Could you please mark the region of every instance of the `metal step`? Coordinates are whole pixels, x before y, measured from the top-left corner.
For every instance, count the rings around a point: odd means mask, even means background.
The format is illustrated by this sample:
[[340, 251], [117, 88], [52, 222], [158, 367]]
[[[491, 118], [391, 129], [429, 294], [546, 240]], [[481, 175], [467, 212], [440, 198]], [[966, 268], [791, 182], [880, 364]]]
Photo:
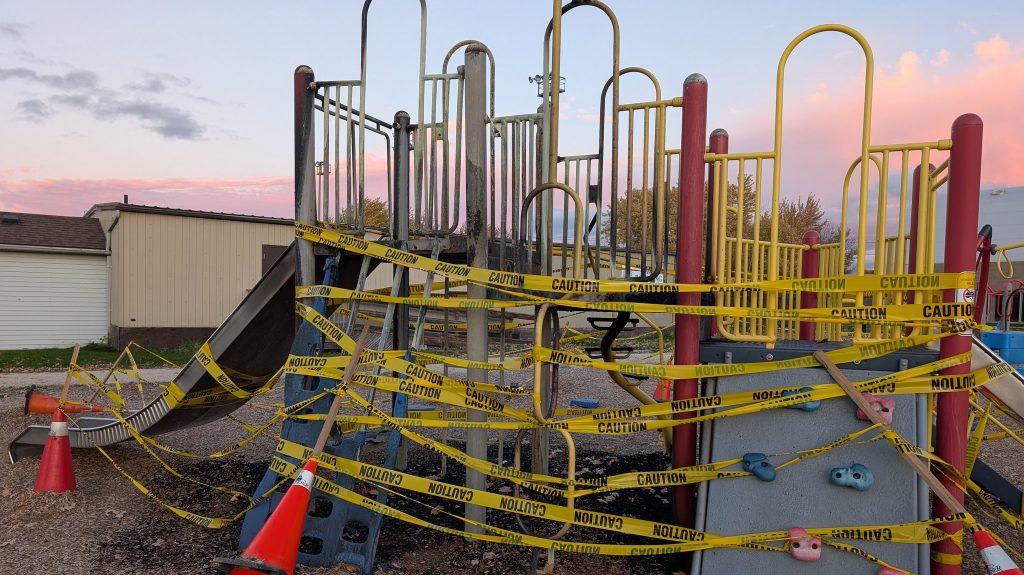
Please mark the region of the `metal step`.
[[[634, 348], [627, 346], [615, 346], [610, 348], [615, 359], [626, 359], [633, 353]], [[600, 347], [586, 347], [585, 350], [588, 356], [592, 359], [603, 360], [602, 352]]]
[[[588, 316], [586, 319], [594, 329], [602, 331], [607, 331], [616, 318], [615, 317], [601, 316]], [[636, 318], [628, 318], [626, 326], [622, 328], [621, 332], [629, 332], [634, 330], [640, 320]]]

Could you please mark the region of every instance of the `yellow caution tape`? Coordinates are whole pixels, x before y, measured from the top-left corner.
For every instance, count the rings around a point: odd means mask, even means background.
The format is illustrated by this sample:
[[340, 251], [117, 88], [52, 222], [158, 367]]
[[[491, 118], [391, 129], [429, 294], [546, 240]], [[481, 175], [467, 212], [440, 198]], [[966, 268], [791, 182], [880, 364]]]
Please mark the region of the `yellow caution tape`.
[[934, 290], [974, 287], [974, 276], [973, 272], [929, 274], [900, 274], [763, 281], [721, 285], [659, 283], [590, 279], [562, 278], [491, 270], [444, 262], [386, 246], [310, 224], [295, 222], [297, 238], [384, 260], [402, 266], [477, 283], [515, 289], [569, 293], [691, 293], [720, 292], [795, 291], [820, 292]]
[[[554, 299], [506, 300], [480, 299], [452, 299], [440, 297], [422, 298], [392, 296], [322, 285], [296, 287], [296, 297], [326, 297], [335, 301], [367, 301], [444, 309], [507, 309], [553, 302], [561, 306], [593, 311], [679, 314], [766, 319], [806, 320], [821, 323], [850, 323], [894, 325], [912, 321], [972, 321], [974, 308], [972, 303], [944, 303], [906, 304], [829, 308], [784, 309], [664, 304], [624, 302], [559, 300]], [[509, 322], [515, 327], [533, 322]], [[430, 324], [438, 330], [445, 324]]]
[[[762, 373], [788, 369], [821, 367], [819, 363], [811, 354], [790, 359], [747, 363], [690, 365], [664, 365], [637, 363], [608, 362], [574, 354], [570, 352], [537, 347], [534, 351], [535, 360], [564, 365], [590, 367], [610, 371], [617, 371], [640, 375], [648, 375], [668, 379], [679, 379], [702, 378]], [[926, 334], [866, 344], [860, 344], [826, 352], [830, 359], [837, 364], [876, 358], [906, 348], [924, 344], [950, 335], [942, 332], [941, 334]]]
[[[965, 461], [965, 469], [964, 476], [970, 477], [980, 451], [986, 425], [990, 416], [992, 404], [990, 402], [986, 407], [985, 411], [981, 414], [974, 429], [970, 432], [966, 448]], [[971, 424], [969, 420], [967, 429], [971, 429]]]
[[223, 518], [210, 517], [190, 512], [167, 503], [121, 467], [102, 447], [95, 448], [109, 461], [116, 470], [129, 480], [134, 487], [143, 494], [174, 514], [195, 524], [206, 528], [217, 529], [221, 528], [244, 517], [246, 513], [258, 505], [290, 478], [284, 476], [265, 492], [256, 498], [250, 500], [249, 504], [235, 515], [231, 517]]
[[[435, 481], [350, 460], [332, 457], [320, 462], [324, 468], [337, 470], [363, 480], [507, 512], [588, 527], [672, 541], [678, 553], [718, 547], [788, 540], [788, 533], [783, 531], [724, 536], [678, 526], [588, 510], [570, 508], [553, 504], [520, 499]], [[823, 528], [807, 529], [812, 536], [898, 543], [932, 543], [949, 537], [934, 525], [966, 519], [967, 514], [957, 514], [938, 519], [894, 525]], [[587, 553], [620, 554], [604, 548], [611, 547], [624, 547], [633, 549], [632, 555], [657, 553], [649, 546], [608, 546], [596, 544], [566, 544], [564, 545], [584, 545]], [[343, 496], [340, 486], [317, 476], [313, 486], [330, 495]], [[290, 475], [299, 467], [275, 456], [270, 468], [279, 474]], [[574, 551], [571, 546], [563, 550]]]
[[462, 368], [475, 369], [517, 371], [525, 369], [533, 365], [535, 361], [533, 355], [526, 355], [518, 357], [509, 358], [502, 361], [490, 362], [473, 361], [465, 359], [445, 356], [426, 352], [416, 351], [414, 355], [434, 362]]
[[205, 342], [200, 348], [195, 355], [196, 359], [213, 378], [216, 382], [227, 390], [233, 395], [241, 399], [248, 398], [250, 394], [244, 391], [236, 385], [220, 367], [215, 361], [210, 347], [209, 342]]
[[94, 387], [103, 393], [108, 399], [114, 403], [114, 409], [122, 409], [126, 406], [122, 397], [105, 385], [102, 381], [95, 377], [92, 373], [78, 365], [73, 364], [68, 368], [72, 376], [87, 387]]

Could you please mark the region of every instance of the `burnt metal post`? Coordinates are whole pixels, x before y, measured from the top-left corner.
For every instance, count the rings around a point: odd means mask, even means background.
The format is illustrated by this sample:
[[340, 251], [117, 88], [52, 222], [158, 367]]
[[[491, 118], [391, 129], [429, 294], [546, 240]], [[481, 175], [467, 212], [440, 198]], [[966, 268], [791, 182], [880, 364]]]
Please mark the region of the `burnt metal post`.
[[[676, 282], [694, 284], [701, 283], [701, 245], [704, 187], [704, 155], [707, 136], [707, 80], [700, 74], [692, 74], [684, 80], [679, 189], [679, 202], [677, 219]], [[699, 361], [700, 317], [695, 315], [676, 314], [675, 319], [675, 365], [696, 365]], [[672, 454], [672, 467], [676, 468], [694, 466], [697, 460], [696, 425], [691, 423], [674, 427]], [[695, 491], [693, 484], [673, 487], [674, 516], [677, 523], [685, 527], [694, 527]], [[673, 400], [695, 398], [699, 392], [698, 379], [678, 379], [674, 383]], [[697, 306], [700, 302], [700, 293], [677, 293], [678, 305]], [[696, 416], [694, 412], [675, 414], [675, 419], [684, 419]]]
[[[544, 275], [551, 275], [553, 267], [551, 234], [553, 223], [550, 217], [552, 190], [546, 190], [541, 193], [541, 200], [538, 208], [534, 208], [536, 214], [535, 231], [536, 244], [540, 273]], [[550, 434], [548, 429], [540, 428], [533, 430], [531, 442], [531, 472], [546, 475], [549, 473]], [[546, 365], [541, 369], [539, 380], [533, 383], [540, 388], [541, 408], [545, 414], [549, 411], [551, 400], [552, 365]], [[536, 141], [537, 165], [547, 170], [548, 159], [544, 154], [547, 138], [543, 121], [536, 130]], [[543, 317], [542, 332], [542, 342], [552, 342], [553, 333], [550, 323]], [[527, 262], [528, 267], [522, 270], [523, 273], [533, 273], [533, 258], [530, 252]], [[543, 104], [537, 109], [542, 115], [545, 109]], [[549, 183], [555, 180], [547, 177], [542, 183]], [[534, 313], [540, 314], [542, 308], [537, 306]]]
[[[295, 221], [312, 224], [316, 222], [316, 204], [314, 163], [315, 153], [312, 114], [315, 96], [315, 78], [313, 70], [309, 66], [302, 65], [297, 67], [294, 73], [295, 171], [294, 177], [295, 193]], [[295, 281], [297, 285], [312, 285], [316, 284], [313, 245], [309, 240], [296, 239], [297, 261]]]
[[[409, 162], [410, 150], [410, 115], [404, 111], [400, 111], [395, 114], [394, 126], [395, 138], [395, 159], [393, 211], [390, 231], [395, 248], [406, 250], [409, 237], [409, 204], [410, 166]], [[393, 349], [409, 349], [409, 314], [408, 305], [396, 305], [393, 326]], [[395, 269], [401, 274], [398, 296], [409, 297], [409, 274], [406, 268], [396, 265]]]
[[[486, 82], [485, 77], [486, 49], [477, 42], [466, 46], [464, 72], [465, 100], [466, 204], [467, 265], [478, 268], [488, 268], [488, 259], [486, 143]], [[487, 309], [469, 309], [467, 313], [467, 356], [470, 361], [486, 362], [488, 355]], [[487, 434], [485, 429], [466, 429], [466, 452], [470, 457], [487, 460]], [[486, 478], [482, 473], [466, 468], [466, 487], [486, 491]], [[486, 523], [486, 508], [466, 503], [465, 518], [481, 523]], [[469, 299], [487, 299], [487, 287], [470, 283], [467, 289]], [[488, 379], [488, 370], [472, 368], [468, 370], [468, 381], [486, 383]], [[487, 418], [485, 412], [470, 409], [467, 416], [469, 422], [485, 422]], [[465, 530], [472, 533], [483, 533], [483, 528], [466, 522]]]
[[[820, 244], [820, 233], [815, 230], [808, 230], [803, 237], [803, 242], [807, 249], [802, 252], [801, 271], [801, 278], [806, 279], [819, 277], [820, 261], [820, 252], [818, 248]], [[809, 321], [800, 321], [799, 326], [799, 339], [805, 341], [815, 341], [817, 322]], [[812, 309], [817, 307], [818, 303], [817, 293], [804, 291], [800, 295], [800, 309]]]
[[[394, 154], [395, 162], [392, 211], [390, 233], [395, 247], [404, 250], [408, 248], [409, 235], [410, 191], [410, 115], [404, 111], [400, 111], [395, 114], [394, 123]], [[406, 350], [410, 349], [409, 332], [409, 307], [403, 303], [395, 307], [392, 329], [392, 337], [393, 349]], [[398, 297], [409, 297], [409, 271], [406, 267], [394, 265], [394, 271], [400, 275], [399, 280]], [[396, 469], [403, 470], [407, 467], [408, 445], [403, 440], [399, 446], [396, 458]], [[393, 409], [398, 406], [398, 401], [393, 401]]]
[[[713, 284], [716, 280], [716, 261], [715, 244], [716, 210], [714, 193], [719, 184], [715, 174], [715, 163], [711, 161], [708, 165], [706, 185], [706, 214], [705, 218], [703, 274], [705, 284]], [[719, 128], [712, 131], [709, 138], [709, 146], [711, 154], [727, 154], [729, 146], [729, 134], [725, 129]], [[706, 321], [708, 328], [702, 331], [702, 337], [713, 338], [718, 336], [717, 322], [715, 317], [707, 317]], [[715, 299], [714, 294], [704, 294], [705, 305], [715, 305]], [[728, 173], [719, 175], [723, 179], [728, 180]], [[676, 263], [678, 267], [679, 258], [677, 253]]]
[[[951, 132], [952, 147], [950, 152], [944, 266], [945, 273], [974, 272], [977, 241], [983, 125], [981, 118], [974, 114], [964, 114], [954, 121]], [[946, 461], [962, 474], [964, 470], [969, 410], [969, 393], [964, 391], [939, 394], [937, 402], [936, 439], [936, 455]], [[962, 549], [952, 539], [944, 539], [933, 544], [931, 567], [933, 575], [960, 575]], [[971, 351], [972, 345], [971, 331], [945, 338], [940, 343], [940, 358], [947, 358]], [[954, 480], [944, 475], [939, 479], [956, 499], [963, 503], [964, 495]], [[932, 517], [940, 517], [953, 513], [947, 505], [936, 497], [933, 502]], [[942, 300], [947, 303], [965, 299], [965, 290], [946, 289]], [[942, 375], [967, 374], [970, 370], [970, 361], [941, 371]], [[962, 523], [945, 523], [937, 526], [947, 533], [962, 533]]]
[[990, 224], [984, 224], [978, 233], [976, 269], [978, 275], [976, 279], [975, 308], [974, 319], [976, 323], [983, 324], [987, 299], [990, 269], [993, 244], [992, 240], [993, 230]]

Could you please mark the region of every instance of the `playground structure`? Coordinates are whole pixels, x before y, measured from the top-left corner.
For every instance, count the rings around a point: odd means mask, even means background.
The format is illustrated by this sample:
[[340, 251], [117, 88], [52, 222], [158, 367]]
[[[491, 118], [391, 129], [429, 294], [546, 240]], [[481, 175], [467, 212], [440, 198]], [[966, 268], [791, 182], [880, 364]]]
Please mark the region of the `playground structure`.
[[[600, 0], [556, 1], [544, 37], [539, 112], [496, 114], [495, 55], [478, 40], [460, 41], [445, 54], [439, 73], [427, 73], [425, 0], [420, 0], [419, 98], [415, 117], [399, 110], [391, 123], [368, 114], [368, 0], [363, 5], [359, 80], [320, 80], [304, 65], [294, 72], [296, 241], [157, 400], [122, 417], [80, 417], [70, 433], [72, 447], [95, 447], [219, 419], [282, 380], [285, 401], [279, 445], [243, 523], [241, 548], [252, 539], [283, 496], [282, 482], [297, 472], [320, 430], [308, 424], [341, 392], [355, 404], [328, 444], [321, 463], [335, 472], [316, 482], [298, 561], [316, 565], [351, 563], [370, 574], [384, 516], [415, 522], [387, 505], [395, 487], [465, 502], [465, 527], [452, 534], [548, 550], [550, 569], [556, 551], [631, 554], [684, 553], [688, 573], [733, 573], [756, 558], [764, 572], [873, 572], [881, 566], [903, 572], [959, 573], [962, 531], [981, 525], [937, 500], [899, 459], [899, 450], [926, 454], [944, 486], [962, 503], [974, 461], [968, 449], [971, 392], [977, 388], [1012, 414], [1022, 414], [1020, 381], [996, 355], [973, 367], [968, 355], [988, 349], [967, 336], [981, 316], [974, 303], [982, 123], [975, 115], [958, 117], [948, 139], [891, 145], [871, 142], [874, 59], [866, 39], [849, 27], [824, 24], [801, 33], [784, 50], [777, 69], [774, 145], [764, 152], [731, 151], [727, 131], [707, 127], [708, 79], [693, 73], [675, 97], [644, 67], [620, 67], [618, 21]], [[838, 242], [824, 244], [814, 229], [799, 243], [780, 242], [785, 64], [803, 40], [822, 32], [845, 34], [861, 47], [866, 66], [860, 152], [845, 175]], [[561, 155], [559, 129], [562, 19], [578, 8], [599, 10], [609, 18], [613, 57], [600, 99], [599, 140], [591, 154]], [[662, 433], [673, 470], [590, 481], [576, 477], [574, 433], [612, 434]], [[594, 494], [646, 485], [671, 486], [674, 525], [609, 515], [576, 504]], [[600, 369], [640, 404], [561, 411], [556, 408], [560, 369]], [[824, 348], [866, 392], [896, 395], [891, 429], [863, 423], [811, 353]], [[620, 336], [636, 318], [660, 331], [651, 314], [670, 314], [674, 321], [674, 366], [625, 362]], [[409, 443], [467, 466], [464, 487], [404, 474]], [[386, 151], [388, 223], [368, 225], [364, 207], [384, 190], [367, 190], [367, 141], [379, 137]], [[868, 491], [842, 490], [804, 460], [861, 462], [874, 470], [877, 486]], [[602, 342], [585, 356], [563, 351], [566, 314], [588, 312]], [[373, 367], [343, 388], [338, 386], [361, 316], [378, 320], [361, 362]], [[563, 539], [573, 524], [656, 538], [643, 545], [595, 545]], [[489, 526], [486, 508], [546, 519], [561, 528], [517, 533]], [[818, 563], [792, 562], [797, 538], [786, 530], [799, 527], [830, 547]], [[487, 432], [515, 433], [513, 468], [487, 457]], [[423, 341], [429, 333], [465, 333], [465, 354], [430, 354]], [[389, 429], [385, 460], [379, 466], [359, 462], [372, 425]], [[532, 352], [509, 357], [509, 335], [524, 312], [532, 315]], [[944, 186], [948, 204], [943, 269], [935, 270], [936, 204]], [[47, 430], [34, 426], [11, 444], [12, 460], [38, 452]], [[650, 81], [653, 100], [623, 103], [619, 83], [628, 76]], [[672, 401], [658, 403], [641, 386], [649, 377], [674, 380]], [[465, 452], [417, 428], [432, 426], [465, 431]], [[549, 451], [552, 442], [565, 443], [568, 475], [551, 477]], [[391, 288], [384, 293], [367, 290], [367, 279], [381, 263], [390, 264]], [[765, 482], [754, 471], [761, 455], [790, 458]], [[487, 494], [487, 476], [513, 479], [516, 496]], [[533, 370], [529, 387], [505, 384], [506, 371]], [[668, 118], [679, 115], [680, 146], [668, 142]], [[380, 486], [375, 499], [355, 494], [360, 481]], [[390, 392], [390, 414], [381, 410], [376, 392]], [[98, 381], [87, 381], [116, 404], [118, 397]], [[525, 437], [531, 441], [530, 462], [519, 461]], [[465, 422], [445, 414], [451, 407], [466, 409]], [[434, 420], [409, 409], [434, 405]], [[423, 272], [422, 286], [411, 286], [410, 271]], [[465, 380], [448, 375], [448, 367], [466, 369]], [[516, 398], [530, 400], [528, 409], [510, 406]], [[679, 194], [674, 216], [667, 195]], [[294, 313], [302, 319], [292, 339]], [[817, 400], [821, 410], [799, 409]]]

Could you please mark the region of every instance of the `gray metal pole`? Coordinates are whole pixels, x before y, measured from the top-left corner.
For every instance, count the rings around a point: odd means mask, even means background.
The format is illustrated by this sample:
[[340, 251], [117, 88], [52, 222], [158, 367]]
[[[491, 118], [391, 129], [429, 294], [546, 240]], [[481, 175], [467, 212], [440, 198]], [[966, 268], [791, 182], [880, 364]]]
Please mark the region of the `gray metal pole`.
[[[465, 100], [466, 200], [467, 265], [480, 268], [488, 268], [487, 191], [486, 156], [486, 93], [485, 72], [486, 54], [483, 45], [472, 43], [465, 48]], [[468, 309], [467, 348], [468, 359], [472, 361], [487, 361], [488, 345], [487, 310], [483, 309]], [[466, 429], [467, 455], [487, 460], [487, 434], [485, 429]], [[482, 473], [466, 469], [466, 487], [486, 491], [486, 478]], [[486, 511], [483, 507], [467, 504], [465, 514], [466, 518], [482, 523], [486, 523]], [[487, 299], [487, 287], [471, 284], [467, 287], [469, 299]], [[468, 369], [468, 380], [472, 382], [488, 382], [488, 370]], [[468, 410], [468, 422], [486, 422], [486, 413], [478, 410]], [[471, 533], [483, 533], [483, 528], [467, 523], [464, 528]]]
[[[316, 223], [316, 208], [314, 162], [314, 133], [312, 116], [315, 92], [313, 69], [303, 65], [297, 67], [294, 73], [295, 183], [295, 212], [297, 221], [305, 223]], [[296, 239], [297, 261], [295, 285], [312, 285], [316, 283], [313, 244], [307, 240]]]
[[[409, 162], [410, 150], [409, 126], [411, 117], [404, 111], [400, 111], [395, 114], [395, 168], [394, 197], [391, 227], [392, 239], [396, 248], [406, 249], [409, 238], [410, 166]], [[409, 349], [409, 313], [407, 305], [397, 305], [393, 327], [393, 337], [394, 349]], [[406, 298], [409, 294], [409, 277], [407, 268], [397, 266], [396, 270], [402, 270], [398, 295]]]
[[[395, 159], [393, 207], [391, 227], [392, 239], [396, 248], [406, 250], [409, 242], [410, 162], [410, 140], [409, 133], [410, 115], [404, 111], [400, 111], [395, 114], [394, 128], [395, 138]], [[409, 350], [409, 309], [407, 305], [396, 305], [393, 324], [393, 349]], [[398, 296], [409, 297], [409, 270], [401, 266], [395, 266], [395, 271], [400, 274]], [[406, 441], [401, 442], [396, 460], [396, 469], [403, 470], [407, 467], [408, 447]]]
[[[552, 224], [551, 209], [552, 190], [543, 191], [537, 214], [536, 228], [537, 250], [539, 255], [540, 273], [544, 275], [552, 275], [552, 245], [550, 232]], [[531, 451], [531, 472], [547, 475], [549, 470], [550, 432], [546, 429], [535, 429], [532, 434]], [[540, 388], [541, 409], [546, 415], [550, 410], [551, 396], [550, 392], [551, 378], [550, 365], [540, 371], [540, 380], [534, 383]], [[547, 166], [548, 158], [542, 154], [546, 148], [547, 136], [543, 123], [537, 130], [538, 143], [536, 147], [538, 165]], [[550, 323], [542, 317], [542, 341], [550, 345], [553, 334]], [[557, 181], [557, 175], [547, 177], [544, 183]], [[523, 273], [533, 273], [532, 268], [527, 268]], [[543, 112], [543, 105], [539, 111]], [[535, 310], [542, 309], [538, 306]]]

